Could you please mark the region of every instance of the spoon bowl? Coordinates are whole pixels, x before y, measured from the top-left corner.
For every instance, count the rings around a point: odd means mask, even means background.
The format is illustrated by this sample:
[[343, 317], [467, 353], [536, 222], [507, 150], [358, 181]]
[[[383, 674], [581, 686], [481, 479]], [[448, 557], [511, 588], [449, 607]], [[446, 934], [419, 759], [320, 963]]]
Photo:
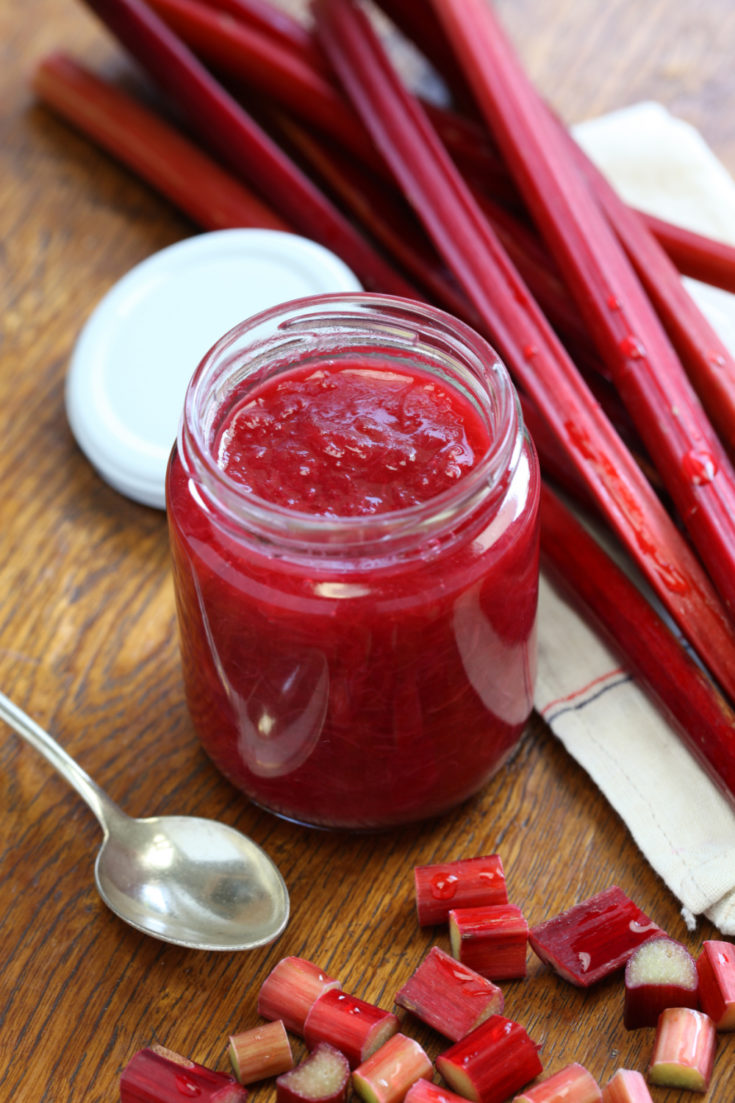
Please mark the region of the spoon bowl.
[[97, 889], [108, 907], [136, 929], [173, 944], [210, 950], [246, 950], [269, 943], [284, 929], [288, 916], [288, 898], [286, 887], [266, 853], [251, 840], [223, 823], [195, 817], [169, 816], [127, 820], [105, 837], [94, 866]]
[[54, 740], [0, 692], [0, 717], [49, 761], [88, 803], [102, 827], [104, 838], [95, 863], [95, 878], [99, 894], [110, 909], [133, 928], [166, 942], [190, 948], [227, 951], [251, 949], [272, 942], [284, 930], [289, 916], [289, 896], [282, 876], [270, 858], [256, 843], [231, 827], [217, 821], [187, 816], [166, 816], [137, 819], [127, 816], [86, 774]]

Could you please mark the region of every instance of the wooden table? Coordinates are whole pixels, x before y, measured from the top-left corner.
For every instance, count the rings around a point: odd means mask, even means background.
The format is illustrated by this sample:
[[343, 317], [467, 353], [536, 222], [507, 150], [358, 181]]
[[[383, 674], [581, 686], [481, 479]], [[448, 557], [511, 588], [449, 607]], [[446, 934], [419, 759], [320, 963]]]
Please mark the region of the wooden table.
[[[227, 1034], [255, 1025], [257, 986], [281, 955], [296, 954], [316, 959], [355, 994], [386, 1005], [434, 940], [446, 946], [445, 934], [418, 930], [413, 912], [411, 867], [444, 857], [501, 852], [512, 898], [534, 923], [615, 882], [692, 951], [715, 932], [706, 925], [687, 935], [675, 900], [642, 858], [623, 824], [539, 720], [532, 720], [517, 756], [475, 801], [440, 821], [372, 837], [300, 830], [255, 810], [220, 778], [198, 747], [183, 700], [164, 516], [120, 497], [97, 477], [76, 447], [64, 414], [64, 375], [76, 335], [98, 297], [137, 261], [192, 232], [192, 227], [135, 179], [33, 103], [27, 80], [38, 57], [61, 46], [109, 75], [127, 71], [128, 62], [82, 6], [65, 0], [7, 0], [1, 14], [0, 229], [2, 248], [0, 615], [0, 687], [58, 736], [89, 772], [132, 814], [183, 812], [220, 817], [254, 836], [279, 862], [292, 896], [292, 920], [277, 944], [250, 954], [222, 955], [177, 949], [136, 934], [105, 909], [94, 890], [91, 865], [101, 835], [91, 813], [39, 757], [4, 727], [0, 738], [0, 947], [0, 1099], [35, 1103], [91, 1103], [116, 1099], [119, 1072], [135, 1050], [156, 1041], [224, 1069]], [[567, 120], [573, 121], [647, 98], [656, 98], [699, 128], [731, 171], [735, 169], [735, 11], [730, 0], [552, 0], [499, 0], [498, 6], [536, 81]], [[620, 1064], [645, 1069], [653, 1034], [622, 1029], [622, 987], [617, 979], [584, 994], [552, 976], [530, 954], [528, 978], [506, 985], [506, 1013], [521, 1020], [539, 1043], [548, 1071], [578, 1059], [604, 1082]], [[729, 1101], [735, 1065], [733, 1042], [721, 1043], [710, 1098]], [[442, 1048], [437, 1036], [415, 1030], [433, 1056]], [[685, 1093], [654, 1091], [656, 1101], [679, 1100]], [[271, 1088], [262, 1087], [256, 1098], [272, 1099]]]

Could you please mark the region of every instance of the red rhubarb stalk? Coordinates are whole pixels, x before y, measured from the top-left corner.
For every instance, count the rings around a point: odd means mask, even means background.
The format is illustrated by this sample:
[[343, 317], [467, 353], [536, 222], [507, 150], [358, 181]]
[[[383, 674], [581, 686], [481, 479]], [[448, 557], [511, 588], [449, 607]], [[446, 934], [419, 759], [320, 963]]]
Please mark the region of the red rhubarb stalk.
[[588, 324], [619, 391], [697, 549], [730, 612], [735, 614], [735, 474], [727, 455], [706, 417], [673, 349], [624, 252], [569, 154], [565, 139], [531, 84], [486, 0], [433, 0], [433, 5], [454, 47], [493, 135]]
[[597, 1081], [585, 1067], [575, 1062], [564, 1067], [545, 1079], [525, 1090], [515, 1097], [514, 1103], [600, 1103], [602, 1095]]
[[654, 235], [682, 274], [731, 292], [735, 292], [735, 246], [671, 223], [648, 213], [638, 212]]
[[142, 0], [84, 0], [178, 107], [204, 143], [239, 176], [249, 181], [298, 230], [336, 252], [356, 274], [363, 284], [386, 292], [412, 297], [413, 289], [399, 277], [333, 205], [291, 161], [211, 75], [184, 44]]
[[311, 1052], [304, 1061], [293, 1069], [280, 1075], [276, 1081], [276, 1103], [345, 1103], [350, 1085], [350, 1070], [348, 1061], [343, 1054], [327, 1043], [320, 1043]]
[[735, 650], [733, 633], [705, 574], [597, 404], [507, 257], [415, 99], [409, 95], [392, 68], [365, 15], [349, 0], [317, 0], [315, 11], [320, 38], [355, 106], [437, 247], [479, 313], [485, 334], [498, 348], [520, 388], [534, 401], [562, 450], [571, 459], [592, 496], [680, 628], [729, 693], [735, 694]]
[[156, 1046], [138, 1051], [131, 1059], [123, 1070], [120, 1080], [120, 1103], [179, 1103], [186, 1098], [195, 1098], [202, 1103], [245, 1103], [249, 1093], [233, 1077], [203, 1066], [162, 1047]]
[[491, 854], [414, 867], [414, 887], [418, 921], [421, 926], [434, 925], [446, 922], [452, 908], [507, 903], [508, 897], [502, 858], [497, 854]]
[[436, 1066], [442, 1077], [455, 1092], [474, 1103], [502, 1103], [528, 1084], [542, 1071], [537, 1045], [531, 1040], [523, 1026], [513, 1020], [497, 1015], [491, 1017], [465, 1037], [437, 1057]]
[[643, 1074], [639, 1070], [625, 1069], [621, 1068], [617, 1070], [603, 1088], [602, 1093], [602, 1103], [652, 1103], [651, 1094]]
[[674, 940], [662, 938], [643, 943], [629, 958], [625, 968], [624, 1026], [629, 1030], [641, 1027], [655, 1027], [661, 1012], [668, 1007], [681, 1007], [698, 1008], [698, 981], [696, 965], [693, 958], [682, 944]]
[[419, 1079], [431, 1077], [433, 1070], [431, 1061], [417, 1041], [401, 1033], [396, 1033], [353, 1071], [352, 1078], [353, 1090], [367, 1103], [401, 1103], [411, 1085]]
[[735, 1031], [735, 945], [721, 940], [705, 940], [696, 963], [699, 983], [699, 995], [701, 1008], [713, 1021], [717, 1030], [723, 1032]]
[[398, 1031], [399, 1021], [394, 1014], [337, 989], [331, 989], [318, 998], [311, 1008], [304, 1027], [304, 1040], [310, 1049], [322, 1042], [327, 1042], [342, 1052], [348, 1060], [351, 1068], [357, 1067]]
[[341, 146], [369, 164], [376, 165], [376, 153], [364, 129], [334, 87], [324, 66], [316, 67], [310, 54], [304, 55], [255, 26], [236, 20], [229, 15], [196, 0], [147, 0], [149, 5], [204, 63], [219, 73], [255, 90], [272, 103], [296, 111], [312, 125], [329, 134]]
[[[648, 212], [638, 210], [637, 213], [677, 267], [680, 273], [731, 292], [735, 292], [735, 246], [670, 222]], [[379, 5], [425, 56], [431, 60], [439, 72], [462, 102], [463, 109], [477, 110], [474, 101], [465, 106], [468, 91], [466, 79], [436, 15], [427, 4], [418, 4], [413, 0], [378, 0]], [[496, 187], [507, 170], [498, 156], [491, 175], [492, 183], [489, 193], [497, 196]], [[501, 195], [511, 196], [507, 184], [501, 184]], [[517, 193], [511, 205], [518, 206]]]
[[65, 54], [57, 53], [43, 59], [35, 71], [33, 81], [34, 91], [47, 105], [164, 195], [201, 227], [211, 230], [245, 226], [289, 230], [287, 223], [263, 202], [171, 126], [126, 93], [105, 82]]
[[644, 942], [653, 938], [664, 937], [665, 933], [617, 886], [613, 886], [562, 913], [532, 928], [529, 933], [530, 945], [540, 959], [551, 966], [562, 978], [579, 987], [587, 987], [622, 968], [633, 952]]
[[712, 1020], [704, 1013], [688, 1008], [678, 1007], [663, 1010], [658, 1021], [654, 1046], [647, 1074], [649, 1082], [661, 1086], [674, 1087], [703, 1092], [708, 1088], [713, 1066], [716, 1046], [716, 1031]]
[[259, 990], [257, 1006], [258, 1013], [264, 1018], [272, 1020], [282, 1020], [287, 1029], [303, 1037], [306, 1019], [315, 1001], [327, 991], [341, 988], [340, 981], [330, 977], [317, 965], [309, 960], [294, 956], [290, 956], [280, 960], [266, 978]]
[[[261, 20], [235, 19], [202, 0], [148, 0], [149, 5], [195, 54], [221, 74], [280, 105], [302, 121], [317, 128], [374, 170], [385, 173], [385, 169], [366, 130], [334, 80], [333, 75], [312, 42], [305, 48], [294, 39], [287, 44], [281, 36], [274, 36]], [[517, 192], [490, 148], [482, 127], [462, 116], [431, 104], [425, 105], [442, 139], [465, 172], [478, 179], [492, 182], [499, 195], [509, 202], [517, 202]]]
[[679, 272], [641, 217], [624, 202], [603, 175], [577, 145], [570, 140], [570, 146], [592, 190], [634, 266], [674, 345], [697, 393], [731, 455], [735, 455], [735, 359], [683, 284]]
[[399, 267], [437, 305], [477, 328], [476, 315], [465, 297], [451, 278], [426, 237], [412, 210], [386, 180], [375, 175], [329, 140], [281, 115], [271, 123], [297, 158], [351, 217], [355, 218], [367, 233]]
[[528, 941], [528, 925], [520, 908], [509, 904], [498, 904], [478, 907], [453, 909], [449, 915], [449, 929], [452, 954], [458, 961], [493, 981], [524, 977], [526, 973], [526, 953]]
[[205, 5], [213, 9], [226, 13], [241, 24], [251, 27], [280, 42], [282, 46], [304, 57], [308, 57], [313, 67], [326, 69], [323, 56], [316, 45], [308, 28], [279, 4], [266, 0], [201, 0]]
[[396, 1004], [411, 1012], [424, 1022], [452, 1041], [457, 1041], [493, 1014], [503, 1013], [504, 997], [501, 988], [435, 945], [395, 997]]
[[697, 663], [682, 646], [679, 639], [629, 578], [547, 485], [543, 485], [541, 492], [541, 553], [544, 566], [608, 640], [629, 669], [647, 690], [670, 721], [691, 753], [728, 800], [735, 801], [735, 713]]
[[[309, 36], [284, 41], [263, 21], [260, 7], [252, 20], [232, 18], [231, 14], [199, 0], [148, 0], [149, 5], [203, 60], [221, 72], [247, 84], [331, 136], [342, 150], [351, 152], [376, 169], [381, 167], [380, 158], [360, 121], [336, 89]], [[649, 233], [649, 248], [659, 252], [658, 268], [664, 270], [664, 278], [651, 280], [658, 297], [666, 289], [662, 304], [692, 360], [713, 392], [711, 407], [721, 419], [735, 400], [725, 382], [732, 359], [679, 280], [676, 270]], [[543, 309], [551, 308], [551, 321], [573, 337], [575, 357], [581, 344], [586, 354], [586, 337], [580, 337], [579, 313], [571, 309], [568, 298], [530, 234], [493, 203], [491, 218], [501, 239]], [[485, 187], [496, 163], [482, 139], [462, 118], [435, 111], [433, 117], [441, 138], [467, 174], [483, 176]], [[507, 195], [507, 174], [495, 173], [490, 188], [497, 196], [498, 182], [503, 181], [502, 195]], [[620, 201], [622, 219], [636, 226], [641, 220]], [[699, 325], [703, 332], [692, 345], [691, 335]], [[471, 165], [470, 157], [477, 158], [480, 150], [481, 164]], [[725, 404], [718, 400], [722, 392]]]
[[229, 1054], [234, 1073], [238, 1081], [243, 1084], [249, 1084], [282, 1074], [293, 1067], [294, 1062], [290, 1043], [284, 1024], [281, 1020], [275, 1020], [229, 1037]]
[[433, 65], [450, 89], [453, 97], [461, 103], [463, 108], [475, 109], [463, 74], [440, 24], [426, 3], [416, 3], [416, 0], [377, 0], [378, 4], [404, 36], [412, 42], [417, 48]]

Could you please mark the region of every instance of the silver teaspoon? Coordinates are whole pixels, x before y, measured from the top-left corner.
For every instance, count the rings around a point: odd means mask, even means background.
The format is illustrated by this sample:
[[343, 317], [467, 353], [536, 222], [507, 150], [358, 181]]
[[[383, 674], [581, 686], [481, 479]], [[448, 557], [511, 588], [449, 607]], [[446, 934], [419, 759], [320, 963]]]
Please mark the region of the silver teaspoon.
[[126, 815], [52, 738], [6, 696], [0, 692], [0, 718], [44, 756], [88, 804], [102, 827], [104, 838], [95, 863], [95, 880], [102, 899], [115, 914], [138, 930], [171, 944], [205, 950], [246, 950], [270, 943], [284, 930], [289, 916], [289, 897], [284, 881], [274, 863], [257, 844], [226, 824], [196, 817], [170, 816], [135, 819]]

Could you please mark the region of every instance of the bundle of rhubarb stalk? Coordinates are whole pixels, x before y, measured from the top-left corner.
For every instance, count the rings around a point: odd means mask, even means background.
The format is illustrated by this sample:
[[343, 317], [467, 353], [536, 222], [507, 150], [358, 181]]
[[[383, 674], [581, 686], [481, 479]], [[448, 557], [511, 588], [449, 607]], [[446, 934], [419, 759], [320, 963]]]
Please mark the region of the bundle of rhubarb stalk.
[[[270, 0], [85, 0], [157, 87], [167, 114], [157, 114], [62, 53], [43, 60], [34, 76], [35, 91], [48, 105], [167, 196], [203, 230], [253, 225], [290, 230], [315, 239], [341, 256], [368, 289], [430, 301], [476, 326], [497, 349], [513, 376], [542, 463], [542, 552], [544, 564], [610, 639], [729, 801], [735, 792], [735, 361], [682, 284], [682, 273], [735, 290], [735, 250], [645, 215], [624, 203], [530, 83], [488, 0], [381, 0], [379, 16], [354, 0], [312, 0], [309, 25], [295, 21]], [[425, 56], [444, 82], [449, 106], [421, 101], [403, 81], [385, 45], [385, 18]], [[656, 604], [644, 597], [568, 509], [569, 499], [608, 530], [640, 573]]]

